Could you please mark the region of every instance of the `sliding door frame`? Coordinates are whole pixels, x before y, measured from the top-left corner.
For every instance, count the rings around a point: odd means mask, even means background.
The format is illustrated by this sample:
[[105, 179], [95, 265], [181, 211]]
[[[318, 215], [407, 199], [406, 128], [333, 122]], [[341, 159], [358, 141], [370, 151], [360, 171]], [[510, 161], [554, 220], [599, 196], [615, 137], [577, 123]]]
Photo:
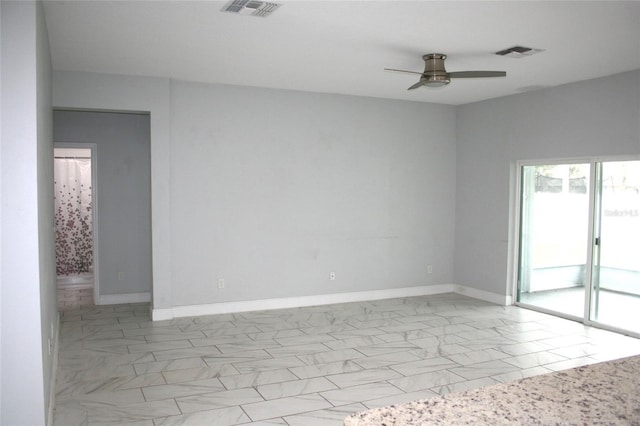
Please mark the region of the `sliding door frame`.
[[[597, 186], [601, 175], [603, 162], [618, 161], [640, 161], [640, 155], [626, 155], [624, 156], [600, 156], [546, 159], [534, 160], [519, 160], [514, 162], [515, 168], [514, 178], [515, 182], [515, 191], [512, 191], [513, 197], [511, 204], [512, 215], [511, 238], [513, 246], [509, 277], [513, 304], [517, 306], [560, 317], [580, 322], [586, 325], [604, 329], [640, 338], [640, 333], [612, 326], [591, 320], [591, 305], [595, 282], [593, 278], [594, 270], [594, 257], [599, 249], [595, 243], [595, 239], [600, 237], [599, 224], [600, 207], [602, 191]], [[587, 236], [587, 264], [585, 270], [585, 292], [584, 309], [582, 318], [568, 314], [525, 303], [519, 301], [520, 259], [522, 240], [521, 236], [522, 226], [523, 168], [527, 166], [558, 165], [564, 164], [590, 164], [589, 189], [589, 208]]]

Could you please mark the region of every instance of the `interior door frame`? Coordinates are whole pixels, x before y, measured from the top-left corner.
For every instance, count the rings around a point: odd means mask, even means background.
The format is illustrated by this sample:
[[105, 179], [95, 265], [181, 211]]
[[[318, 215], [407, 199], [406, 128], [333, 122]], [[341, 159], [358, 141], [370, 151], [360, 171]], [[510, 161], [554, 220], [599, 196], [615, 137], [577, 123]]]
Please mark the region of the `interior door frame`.
[[[515, 189], [511, 205], [512, 214], [511, 239], [513, 243], [512, 257], [510, 261], [511, 271], [508, 278], [511, 283], [510, 287], [512, 292], [514, 305], [544, 313], [580, 322], [586, 325], [604, 329], [640, 338], [640, 333], [612, 326], [591, 320], [590, 312], [595, 283], [593, 277], [593, 272], [595, 249], [595, 238], [599, 236], [596, 220], [599, 213], [596, 210], [600, 204], [598, 198], [601, 194], [596, 187], [601, 163], [621, 161], [640, 161], [640, 155], [626, 155], [622, 156], [599, 156], [545, 159], [533, 160], [515, 160]], [[518, 301], [518, 284], [520, 272], [521, 232], [521, 217], [523, 189], [522, 174], [523, 167], [528, 166], [574, 164], [590, 164], [589, 204], [587, 257], [587, 264], [585, 268], [585, 294], [584, 309], [582, 318], [567, 314], [524, 303]]]
[[93, 299], [94, 305], [98, 305], [99, 297], [100, 293], [99, 288], [99, 253], [98, 210], [98, 197], [97, 174], [97, 161], [98, 155], [96, 143], [78, 142], [58, 142], [54, 141], [54, 149], [60, 148], [65, 149], [89, 149], [91, 154], [91, 180], [92, 190], [91, 194], [92, 210], [92, 227], [93, 261], [93, 273], [94, 277], [93, 294]]

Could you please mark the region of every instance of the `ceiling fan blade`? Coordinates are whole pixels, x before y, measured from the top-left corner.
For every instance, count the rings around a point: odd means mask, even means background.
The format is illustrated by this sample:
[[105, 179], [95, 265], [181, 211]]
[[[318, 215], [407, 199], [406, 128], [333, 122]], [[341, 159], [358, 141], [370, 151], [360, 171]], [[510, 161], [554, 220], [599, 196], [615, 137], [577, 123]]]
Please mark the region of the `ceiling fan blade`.
[[506, 71], [460, 71], [458, 72], [449, 72], [447, 73], [450, 78], [474, 78], [495, 77], [502, 77], [506, 76]]
[[419, 72], [404, 70], [396, 69], [384, 68], [385, 71], [400, 72], [405, 73], [416, 74], [421, 75], [422, 73], [423, 72]]
[[408, 90], [413, 90], [418, 88], [426, 84], [426, 80], [421, 80], [407, 89]]

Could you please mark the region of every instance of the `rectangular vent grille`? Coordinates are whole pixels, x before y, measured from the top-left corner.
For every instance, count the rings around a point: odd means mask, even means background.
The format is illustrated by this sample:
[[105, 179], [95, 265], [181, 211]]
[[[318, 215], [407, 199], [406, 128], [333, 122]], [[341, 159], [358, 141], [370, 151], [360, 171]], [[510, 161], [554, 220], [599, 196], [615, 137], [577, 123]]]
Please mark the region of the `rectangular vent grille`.
[[250, 16], [267, 17], [281, 6], [275, 3], [253, 0], [232, 0], [223, 7], [222, 11], [227, 12]]
[[497, 55], [514, 58], [521, 58], [530, 56], [545, 51], [542, 49], [536, 49], [527, 47], [519, 46], [513, 46], [513, 47], [496, 52], [494, 53]]

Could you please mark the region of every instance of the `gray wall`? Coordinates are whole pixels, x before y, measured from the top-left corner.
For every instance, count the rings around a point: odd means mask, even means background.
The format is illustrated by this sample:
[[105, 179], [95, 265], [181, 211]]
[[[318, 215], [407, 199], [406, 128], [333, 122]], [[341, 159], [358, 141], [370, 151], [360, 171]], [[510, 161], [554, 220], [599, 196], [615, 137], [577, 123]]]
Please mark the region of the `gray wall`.
[[[98, 274], [100, 295], [107, 295], [152, 292], [151, 262], [150, 151], [149, 116], [145, 114], [133, 114], [75, 111], [54, 111], [54, 142], [59, 143], [95, 143], [97, 147], [97, 196], [98, 218], [97, 226], [98, 236]], [[124, 280], [119, 279], [119, 272], [124, 274]]]
[[[511, 294], [507, 284], [509, 265], [512, 183], [512, 167], [516, 160], [639, 153], [638, 71], [459, 107], [182, 82], [150, 78], [60, 71], [54, 74], [54, 103], [61, 107], [81, 108], [142, 109], [151, 111], [153, 206], [154, 308], [218, 302], [396, 288], [405, 286], [454, 283], [497, 294]], [[227, 288], [219, 291], [215, 283], [218, 276], [227, 279]], [[425, 265], [434, 264], [434, 275], [425, 274]], [[338, 273], [336, 282], [326, 279], [330, 270]]]
[[2, 186], [1, 235], [1, 314], [0, 351], [1, 378], [0, 423], [8, 425], [46, 425], [53, 363], [53, 354], [49, 352], [48, 345], [56, 326], [57, 314], [55, 291], [55, 251], [53, 225], [53, 202], [52, 171], [53, 156], [51, 114], [51, 68], [48, 41], [41, 3], [29, 2], [0, 2], [2, 104], [0, 158], [2, 162], [0, 182]]
[[457, 163], [455, 283], [499, 294], [511, 294], [510, 271], [510, 255], [514, 242], [509, 230], [514, 218], [510, 211], [515, 192], [512, 187], [515, 160], [523, 160], [599, 156], [640, 155], [640, 70], [608, 77], [457, 107]]
[[[151, 111], [153, 251], [153, 303], [154, 309], [217, 302], [327, 294], [448, 283], [453, 279], [453, 243], [455, 175], [455, 111], [454, 107], [365, 98], [190, 83], [150, 78], [74, 72], [55, 72], [54, 77], [54, 105], [66, 108], [134, 109]], [[216, 278], [225, 277], [227, 288], [218, 292]], [[432, 275], [426, 273], [427, 263], [435, 265]], [[331, 270], [337, 273], [337, 281], [328, 281]]]
[[[173, 306], [387, 289], [452, 282], [453, 275], [453, 232], [455, 177], [454, 107], [429, 104], [171, 81], [171, 269]], [[226, 279], [226, 289], [217, 290], [216, 278]], [[427, 264], [434, 265], [433, 274], [427, 275]], [[330, 272], [336, 272], [336, 281], [329, 281]]]

